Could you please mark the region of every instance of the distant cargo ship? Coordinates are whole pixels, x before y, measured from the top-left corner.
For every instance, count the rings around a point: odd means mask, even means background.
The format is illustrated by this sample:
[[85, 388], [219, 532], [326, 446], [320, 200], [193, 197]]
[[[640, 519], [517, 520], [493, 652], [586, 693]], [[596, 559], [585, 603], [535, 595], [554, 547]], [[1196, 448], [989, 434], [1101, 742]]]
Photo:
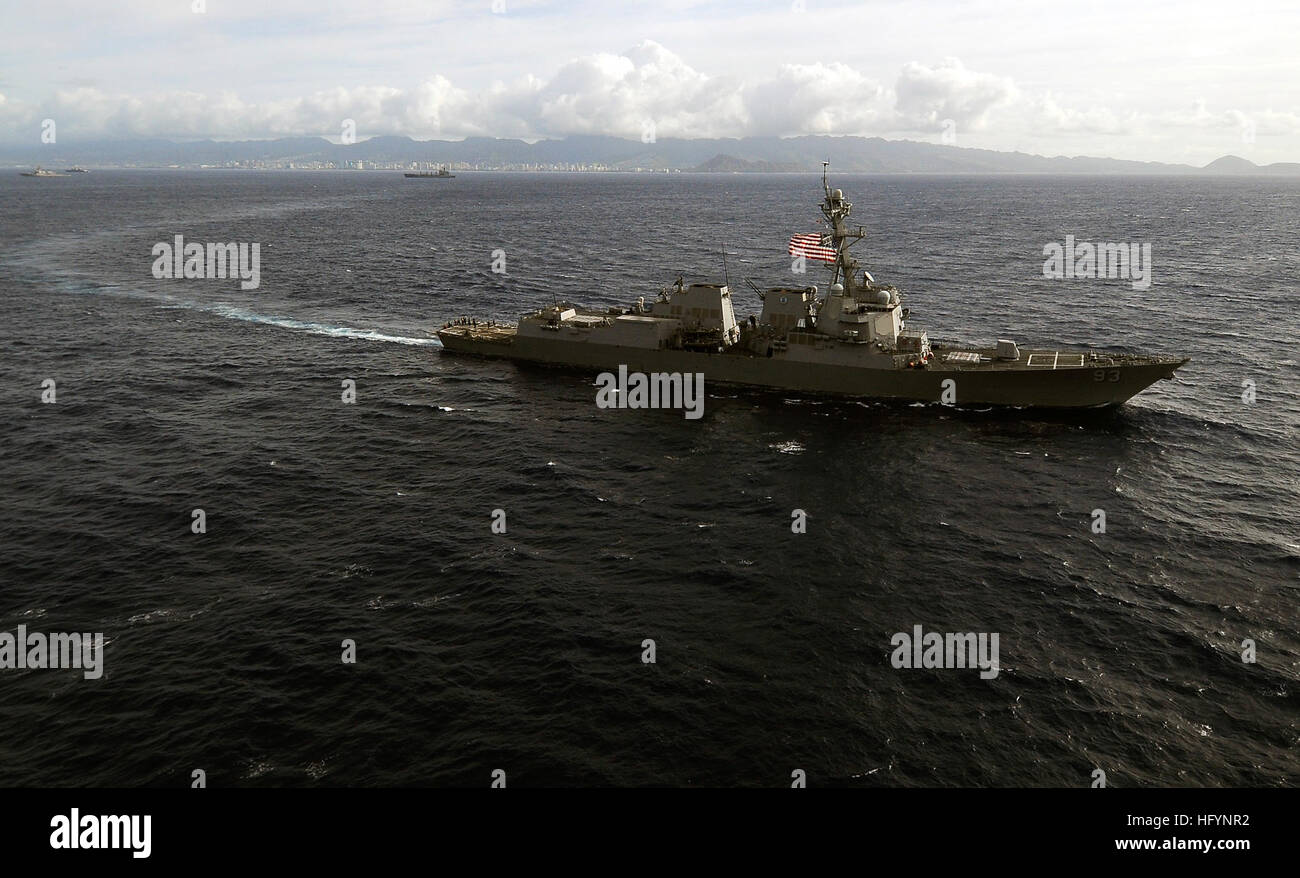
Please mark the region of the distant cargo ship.
[[88, 173], [88, 170], [82, 167], [78, 166], [71, 167], [73, 168], [66, 169], [66, 173]]
[[27, 172], [21, 172], [21, 176], [32, 177], [61, 177], [66, 175], [45, 169], [38, 165], [33, 171]]
[[445, 165], [440, 167], [438, 171], [406, 172], [404, 176], [410, 178], [455, 178], [454, 174], [450, 173], [449, 169]]

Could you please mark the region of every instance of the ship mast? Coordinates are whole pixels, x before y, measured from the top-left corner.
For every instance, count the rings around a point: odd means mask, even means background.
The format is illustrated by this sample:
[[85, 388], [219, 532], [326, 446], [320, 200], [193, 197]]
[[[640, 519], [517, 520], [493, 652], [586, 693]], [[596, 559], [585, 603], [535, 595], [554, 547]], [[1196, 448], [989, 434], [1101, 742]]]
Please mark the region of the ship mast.
[[843, 277], [845, 294], [856, 299], [857, 281], [855, 277], [856, 262], [850, 258], [847, 251], [851, 240], [856, 241], [866, 236], [863, 228], [849, 229], [845, 222], [851, 211], [852, 203], [844, 199], [841, 189], [830, 190], [827, 178], [829, 161], [823, 161], [823, 186], [825, 195], [821, 210], [832, 228], [832, 237], [836, 252], [831, 283], [832, 287]]

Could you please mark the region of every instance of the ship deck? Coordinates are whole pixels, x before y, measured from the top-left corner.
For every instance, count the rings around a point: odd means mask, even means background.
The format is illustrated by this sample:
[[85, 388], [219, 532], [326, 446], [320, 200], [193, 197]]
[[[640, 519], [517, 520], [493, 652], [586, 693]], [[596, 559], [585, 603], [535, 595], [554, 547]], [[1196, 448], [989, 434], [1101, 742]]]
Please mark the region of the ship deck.
[[1020, 348], [1018, 360], [998, 360], [996, 348], [967, 345], [945, 339], [930, 344], [935, 357], [928, 366], [932, 369], [953, 369], [989, 371], [1014, 370], [1052, 371], [1066, 369], [1099, 369], [1162, 364], [1181, 366], [1187, 358], [1156, 355], [1145, 355], [1111, 351], [1091, 351]]

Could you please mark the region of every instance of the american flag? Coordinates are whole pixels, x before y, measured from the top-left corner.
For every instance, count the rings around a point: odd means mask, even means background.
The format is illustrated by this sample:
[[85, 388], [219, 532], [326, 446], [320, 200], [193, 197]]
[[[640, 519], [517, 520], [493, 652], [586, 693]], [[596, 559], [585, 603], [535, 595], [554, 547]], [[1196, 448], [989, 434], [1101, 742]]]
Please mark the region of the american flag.
[[832, 263], [836, 261], [836, 251], [832, 246], [827, 246], [829, 239], [819, 234], [813, 234], [795, 235], [790, 238], [788, 253], [793, 256], [802, 256], [808, 259]]

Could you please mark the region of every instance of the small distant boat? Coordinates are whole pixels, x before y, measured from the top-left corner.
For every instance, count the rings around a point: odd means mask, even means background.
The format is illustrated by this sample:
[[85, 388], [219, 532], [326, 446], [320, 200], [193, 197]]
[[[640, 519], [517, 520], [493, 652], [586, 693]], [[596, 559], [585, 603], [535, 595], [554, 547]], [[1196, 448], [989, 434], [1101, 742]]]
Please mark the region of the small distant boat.
[[66, 175], [47, 170], [40, 166], [37, 166], [32, 172], [21, 172], [21, 176], [34, 177], [61, 177]]
[[410, 178], [453, 178], [456, 176], [451, 173], [446, 165], [442, 165], [436, 173], [431, 171], [413, 172], [406, 172], [404, 176]]
[[88, 173], [89, 171], [83, 167], [77, 166], [71, 167], [73, 168], [66, 169], [65, 173]]

